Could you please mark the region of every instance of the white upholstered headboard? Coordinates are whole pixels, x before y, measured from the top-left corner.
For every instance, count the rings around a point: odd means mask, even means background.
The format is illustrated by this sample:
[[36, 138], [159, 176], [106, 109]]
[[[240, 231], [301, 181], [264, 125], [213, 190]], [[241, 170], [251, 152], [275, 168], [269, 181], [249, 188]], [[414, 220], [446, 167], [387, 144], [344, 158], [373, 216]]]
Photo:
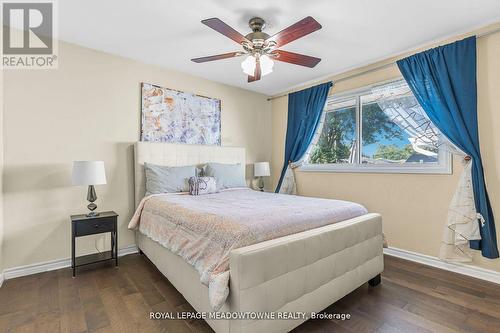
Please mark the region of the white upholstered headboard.
[[233, 164], [240, 163], [244, 172], [246, 167], [245, 162], [245, 148], [237, 147], [213, 146], [164, 143], [142, 142], [138, 142], [134, 144], [135, 200], [135, 204], [138, 205], [145, 193], [145, 181], [144, 162], [161, 165], [170, 166], [202, 165], [208, 162], [224, 163]]

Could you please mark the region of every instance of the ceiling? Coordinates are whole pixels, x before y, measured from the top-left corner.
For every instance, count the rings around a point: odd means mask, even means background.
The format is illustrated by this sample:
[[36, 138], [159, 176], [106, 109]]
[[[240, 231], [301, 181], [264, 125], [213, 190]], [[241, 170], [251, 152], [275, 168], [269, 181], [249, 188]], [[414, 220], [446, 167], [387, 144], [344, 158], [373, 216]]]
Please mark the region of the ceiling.
[[[164, 0], [65, 0], [58, 2], [58, 22], [60, 39], [87, 47], [180, 71], [215, 81], [270, 95], [274, 95], [304, 82], [368, 64], [454, 34], [461, 33], [500, 20], [500, 0], [316, 0], [312, 1], [294, 0], [281, 1], [189, 0], [168, 1]], [[247, 76], [243, 74], [240, 65], [243, 57], [198, 64], [191, 62], [191, 58], [241, 50], [238, 44], [200, 23], [205, 18], [218, 17], [244, 35], [250, 31], [247, 24], [248, 19], [254, 16], [261, 16], [268, 22], [267, 33], [271, 35], [308, 15], [313, 16], [324, 28], [287, 45], [281, 49], [322, 58], [321, 62], [313, 69], [280, 62], [275, 63], [274, 72], [253, 83], [247, 83]]]

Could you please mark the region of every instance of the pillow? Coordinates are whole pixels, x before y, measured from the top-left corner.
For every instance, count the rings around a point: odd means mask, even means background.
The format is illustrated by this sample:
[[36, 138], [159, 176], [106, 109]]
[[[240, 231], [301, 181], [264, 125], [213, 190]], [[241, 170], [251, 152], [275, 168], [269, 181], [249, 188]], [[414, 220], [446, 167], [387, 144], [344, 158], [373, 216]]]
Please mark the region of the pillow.
[[204, 169], [204, 175], [208, 177], [215, 177], [218, 190], [223, 189], [238, 187], [247, 187], [244, 171], [241, 164], [233, 164], [211, 163], [207, 163]]
[[188, 179], [197, 175], [196, 166], [171, 167], [145, 163], [146, 187], [146, 194], [174, 193], [175, 192], [189, 192]]
[[216, 181], [214, 177], [190, 177], [189, 180], [189, 193], [192, 195], [201, 195], [205, 194], [216, 193], [217, 191]]

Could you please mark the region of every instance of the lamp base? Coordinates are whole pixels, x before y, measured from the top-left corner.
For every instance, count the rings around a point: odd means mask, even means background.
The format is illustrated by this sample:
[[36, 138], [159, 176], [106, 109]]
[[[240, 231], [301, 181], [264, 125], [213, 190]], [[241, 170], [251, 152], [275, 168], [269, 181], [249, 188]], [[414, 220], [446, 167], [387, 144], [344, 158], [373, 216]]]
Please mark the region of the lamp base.
[[264, 181], [262, 176], [260, 176], [259, 179], [259, 184], [258, 186], [261, 192], [264, 192]]
[[93, 202], [97, 200], [97, 197], [94, 186], [93, 185], [89, 185], [87, 195], [87, 200], [90, 202], [87, 206], [87, 208], [91, 211], [87, 214], [85, 215], [88, 217], [95, 217], [99, 215], [99, 213], [95, 212], [97, 205]]

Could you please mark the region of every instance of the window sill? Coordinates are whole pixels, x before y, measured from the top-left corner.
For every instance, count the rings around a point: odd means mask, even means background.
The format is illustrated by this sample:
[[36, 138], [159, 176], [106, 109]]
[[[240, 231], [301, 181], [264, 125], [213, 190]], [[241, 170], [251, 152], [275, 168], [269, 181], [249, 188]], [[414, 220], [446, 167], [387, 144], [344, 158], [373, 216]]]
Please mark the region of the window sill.
[[439, 174], [448, 175], [452, 174], [452, 165], [451, 161], [446, 165], [424, 166], [388, 166], [358, 165], [354, 166], [350, 165], [315, 164], [305, 164], [299, 167], [297, 171], [306, 172], [320, 172], [343, 173], [372, 173], [395, 174]]

